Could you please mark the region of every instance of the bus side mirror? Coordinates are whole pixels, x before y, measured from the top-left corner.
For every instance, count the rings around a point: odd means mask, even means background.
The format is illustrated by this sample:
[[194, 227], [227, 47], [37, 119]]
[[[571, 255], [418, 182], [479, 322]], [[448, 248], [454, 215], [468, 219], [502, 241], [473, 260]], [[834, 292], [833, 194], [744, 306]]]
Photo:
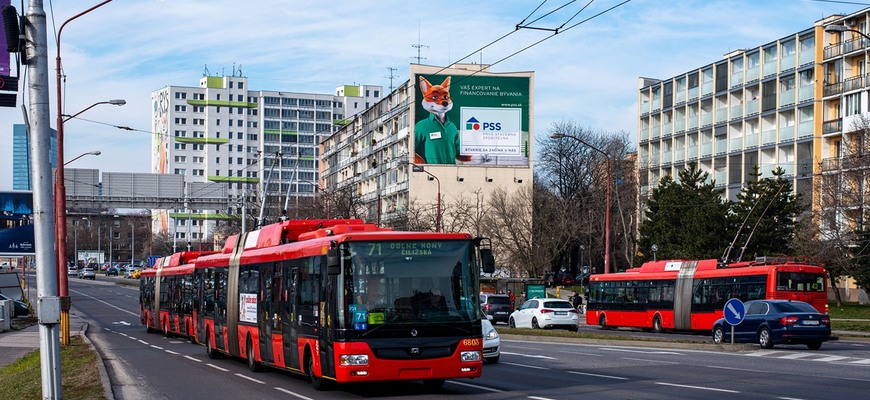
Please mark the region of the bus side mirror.
[[495, 262], [494, 257], [490, 248], [482, 248], [478, 250], [480, 255], [482, 266], [482, 271], [485, 273], [493, 273], [495, 269]]
[[327, 271], [328, 275], [336, 275], [340, 274], [341, 270], [340, 265], [340, 255], [339, 250], [336, 246], [327, 250]]

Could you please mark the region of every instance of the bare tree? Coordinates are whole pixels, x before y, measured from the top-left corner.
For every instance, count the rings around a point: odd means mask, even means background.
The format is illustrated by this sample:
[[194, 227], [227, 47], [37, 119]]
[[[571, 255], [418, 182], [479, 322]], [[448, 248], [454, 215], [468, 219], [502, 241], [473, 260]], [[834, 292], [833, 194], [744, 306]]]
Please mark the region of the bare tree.
[[533, 189], [527, 186], [518, 190], [512, 195], [501, 187], [493, 191], [488, 201], [490, 213], [485, 223], [487, 236], [492, 239], [493, 246], [499, 250], [496, 254], [498, 264], [506, 266], [510, 272], [510, 276], [533, 276], [542, 269], [542, 265], [546, 260], [535, 259], [533, 250], [535, 242], [533, 236], [532, 211], [534, 207]]

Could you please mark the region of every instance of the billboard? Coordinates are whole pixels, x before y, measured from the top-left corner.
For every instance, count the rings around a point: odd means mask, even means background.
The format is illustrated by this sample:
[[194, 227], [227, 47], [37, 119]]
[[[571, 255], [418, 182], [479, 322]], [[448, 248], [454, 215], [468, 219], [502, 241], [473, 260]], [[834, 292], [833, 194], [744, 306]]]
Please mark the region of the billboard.
[[[0, 75], [8, 75], [10, 72], [10, 54], [6, 44], [5, 35], [0, 42]], [[11, 0], [0, 0], [0, 9], [6, 6], [11, 4]], [[0, 18], [0, 33], [5, 33], [5, 28], [4, 21]]]
[[490, 76], [443, 74], [415, 74], [414, 81], [417, 86], [417, 100], [415, 106], [414, 146], [415, 164], [509, 165], [527, 166], [529, 162], [530, 77], [520, 76]]

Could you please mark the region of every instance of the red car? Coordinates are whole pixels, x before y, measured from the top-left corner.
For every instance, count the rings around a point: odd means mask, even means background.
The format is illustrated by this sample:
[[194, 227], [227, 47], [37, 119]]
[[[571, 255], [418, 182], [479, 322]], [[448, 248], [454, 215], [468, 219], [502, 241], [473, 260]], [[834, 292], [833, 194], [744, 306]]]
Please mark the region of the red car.
[[575, 281], [574, 277], [571, 273], [565, 272], [564, 273], [560, 273], [556, 278], [556, 284], [564, 286], [570, 286], [574, 285]]

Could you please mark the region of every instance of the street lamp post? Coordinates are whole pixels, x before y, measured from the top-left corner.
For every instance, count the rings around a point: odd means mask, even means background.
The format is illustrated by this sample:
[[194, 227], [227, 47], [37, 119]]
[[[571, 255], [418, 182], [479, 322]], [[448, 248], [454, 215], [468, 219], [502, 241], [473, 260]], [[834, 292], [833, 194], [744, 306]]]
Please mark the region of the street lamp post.
[[436, 232], [441, 232], [441, 224], [442, 220], [441, 209], [441, 190], [440, 181], [438, 177], [431, 173], [425, 170], [424, 167], [417, 164], [411, 162], [407, 162], [407, 164], [412, 166], [412, 172], [424, 172], [430, 177], [429, 180], [435, 179], [437, 186], [436, 216]]
[[610, 260], [611, 256], [610, 249], [610, 242], [611, 190], [612, 183], [611, 172], [611, 159], [607, 153], [600, 149], [575, 136], [557, 132], [552, 134], [551, 138], [555, 139], [570, 138], [575, 140], [604, 156], [606, 163], [606, 168], [605, 217], [605, 245], [604, 268], [604, 272], [605, 274], [610, 272]]
[[[61, 300], [61, 326], [60, 339], [61, 345], [65, 346], [69, 344], [69, 311], [71, 304], [69, 297], [67, 275], [65, 267], [66, 257], [65, 245], [66, 241], [66, 211], [64, 177], [63, 167], [64, 163], [64, 135], [63, 124], [65, 120], [63, 116], [62, 100], [61, 37], [62, 32], [67, 23], [108, 3], [113, 0], [106, 0], [66, 20], [58, 30], [56, 40], [56, 95], [57, 112], [56, 119], [57, 165], [58, 165], [54, 187], [55, 223], [55, 241], [57, 257], [58, 285], [59, 289], [58, 293]], [[105, 103], [123, 105], [122, 103], [101, 102], [97, 103], [65, 119], [71, 119], [94, 106]]]
[[834, 33], [834, 32], [838, 33], [842, 33], [847, 31], [857, 33], [866, 39], [870, 41], [870, 37], [859, 30], [850, 28], [844, 25], [829, 25], [824, 28], [825, 32]]

